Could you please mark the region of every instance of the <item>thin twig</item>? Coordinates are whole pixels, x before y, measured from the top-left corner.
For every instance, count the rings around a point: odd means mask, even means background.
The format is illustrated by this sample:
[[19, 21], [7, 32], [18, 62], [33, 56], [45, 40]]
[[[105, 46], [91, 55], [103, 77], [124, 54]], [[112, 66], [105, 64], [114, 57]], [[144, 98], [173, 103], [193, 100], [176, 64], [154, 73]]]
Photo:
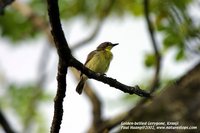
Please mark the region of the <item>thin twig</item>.
[[159, 81], [160, 79], [159, 78], [161, 66], [161, 56], [158, 49], [157, 44], [154, 33], [154, 29], [150, 19], [149, 12], [149, 0], [144, 0], [144, 13], [145, 17], [149, 32], [152, 43], [153, 49], [154, 49], [154, 53], [156, 61], [155, 75], [154, 76], [153, 81], [150, 88], [151, 88], [150, 92], [152, 93], [156, 90], [158, 86], [160, 81]]

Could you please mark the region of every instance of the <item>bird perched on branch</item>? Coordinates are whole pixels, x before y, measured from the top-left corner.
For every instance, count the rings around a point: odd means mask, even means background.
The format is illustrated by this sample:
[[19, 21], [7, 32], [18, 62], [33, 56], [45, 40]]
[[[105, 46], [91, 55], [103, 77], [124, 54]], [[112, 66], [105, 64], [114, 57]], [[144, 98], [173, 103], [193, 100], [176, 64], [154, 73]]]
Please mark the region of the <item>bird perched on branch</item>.
[[[91, 70], [97, 73], [101, 74], [105, 74], [105, 71], [106, 73], [108, 69], [111, 61], [113, 57], [111, 50], [114, 46], [118, 45], [118, 43], [113, 44], [110, 42], [103, 42], [105, 43], [101, 43], [94, 51], [90, 52], [85, 63], [85, 66]], [[81, 73], [81, 77], [80, 81], [77, 86], [76, 89], [77, 93], [81, 94], [84, 87], [84, 85], [87, 79], [87, 76]]]

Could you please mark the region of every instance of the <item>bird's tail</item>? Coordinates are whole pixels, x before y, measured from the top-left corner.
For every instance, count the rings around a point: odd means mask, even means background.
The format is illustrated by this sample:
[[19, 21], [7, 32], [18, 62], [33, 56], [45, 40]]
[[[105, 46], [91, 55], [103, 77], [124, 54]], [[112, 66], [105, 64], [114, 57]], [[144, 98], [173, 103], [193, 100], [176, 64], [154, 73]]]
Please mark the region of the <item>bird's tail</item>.
[[82, 93], [86, 79], [88, 79], [84, 76], [82, 76], [81, 79], [76, 88], [77, 93], [80, 95]]

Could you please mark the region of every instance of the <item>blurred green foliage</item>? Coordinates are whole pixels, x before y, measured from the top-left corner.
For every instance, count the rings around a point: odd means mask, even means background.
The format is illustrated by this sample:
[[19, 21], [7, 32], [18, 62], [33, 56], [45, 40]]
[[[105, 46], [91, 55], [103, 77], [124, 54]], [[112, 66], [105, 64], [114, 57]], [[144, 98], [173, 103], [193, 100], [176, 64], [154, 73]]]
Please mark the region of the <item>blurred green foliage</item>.
[[165, 50], [169, 49], [173, 47], [178, 48], [175, 58], [178, 61], [186, 58], [185, 52], [187, 49], [191, 42], [190, 43], [191, 40], [200, 39], [200, 31], [199, 29], [200, 23], [194, 20], [197, 18], [194, 18], [189, 15], [191, 11], [190, 8], [194, 1], [192, 0], [184, 0], [180, 1], [178, 0], [174, 0], [162, 1], [156, 0], [152, 3], [151, 7], [153, 15], [155, 15], [154, 25], [157, 31], [163, 34], [163, 44], [162, 48]]
[[[18, 12], [17, 12], [14, 10], [11, 9], [6, 11], [5, 15], [1, 16], [0, 17], [0, 33], [2, 37], [4, 37], [8, 38], [12, 41], [14, 42], [16, 41], [22, 41], [28, 38], [32, 38], [35, 37], [35, 36], [39, 30], [35, 29], [32, 24], [27, 20], [29, 19], [23, 16]], [[16, 43], [12, 43], [14, 44]]]
[[[163, 1], [157, 0], [153, 0], [149, 2], [150, 4], [150, 16], [152, 19], [154, 28], [157, 32], [162, 34], [163, 44], [160, 44], [162, 49], [165, 49], [165, 51], [173, 47], [178, 49], [175, 59], [178, 60], [185, 59], [185, 52], [192, 41], [192, 40], [200, 38], [200, 23], [196, 21], [194, 17], [190, 16], [190, 6], [197, 1], [191, 0], [171, 0]], [[86, 21], [92, 21], [97, 19], [101, 19], [101, 17], [106, 17], [108, 13], [109, 4], [112, 3], [110, 15], [115, 16], [120, 19], [126, 14], [139, 17], [145, 17], [143, 12], [144, 8], [143, 4], [143, 0], [109, 0], [111, 1], [103, 0], [92, 0], [94, 1], [86, 0], [60, 0], [59, 3], [61, 16], [63, 21], [67, 21], [75, 17], [82, 17]], [[35, 37], [42, 30], [34, 27], [29, 18], [24, 17], [24, 16], [14, 9], [9, 9], [6, 10], [4, 15], [0, 17], [0, 33], [3, 37], [7, 37], [13, 41], [22, 41], [25, 39], [29, 39]], [[34, 13], [43, 18], [47, 18], [46, 2], [38, 0], [31, 0], [27, 2], [32, 9]], [[200, 47], [199, 44], [196, 46], [189, 46], [198, 51]], [[149, 57], [146, 56], [145, 63], [149, 68], [149, 63], [146, 63], [147, 59], [149, 62]]]
[[1, 97], [0, 98], [0, 102], [1, 108], [3, 107], [4, 109], [9, 108], [14, 109], [14, 110], [17, 114], [20, 117], [18, 117], [24, 126], [24, 130], [29, 130], [30, 126], [31, 126], [32, 122], [34, 122], [38, 128], [37, 127], [37, 132], [40, 133], [47, 132], [47, 128], [45, 123], [45, 119], [46, 119], [43, 114], [44, 113], [40, 111], [39, 106], [41, 104], [53, 98], [54, 97], [50, 94], [48, 94], [44, 93], [43, 89], [36, 86], [30, 85], [25, 85], [21, 86], [21, 85], [12, 84], [8, 86], [6, 94]]
[[145, 66], [149, 67], [153, 67], [156, 63], [155, 60], [156, 62], [154, 54], [150, 53], [147, 53], [145, 56]]

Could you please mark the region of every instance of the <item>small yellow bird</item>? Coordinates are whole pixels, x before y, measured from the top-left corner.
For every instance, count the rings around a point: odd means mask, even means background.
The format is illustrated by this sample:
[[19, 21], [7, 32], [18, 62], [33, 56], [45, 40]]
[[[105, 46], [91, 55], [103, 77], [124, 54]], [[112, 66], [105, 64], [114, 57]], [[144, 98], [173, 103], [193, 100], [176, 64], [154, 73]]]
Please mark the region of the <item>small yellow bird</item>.
[[[117, 43], [113, 44], [110, 42], [103, 42], [105, 43], [101, 43], [94, 51], [90, 52], [85, 63], [85, 66], [91, 70], [98, 73], [102, 74], [106, 74], [104, 73], [107, 72], [108, 69], [111, 61], [113, 57], [113, 55], [111, 51], [111, 49], [115, 46], [119, 44]], [[81, 79], [76, 88], [77, 93], [81, 94], [84, 87], [84, 85], [87, 79], [87, 76], [81, 73]]]

